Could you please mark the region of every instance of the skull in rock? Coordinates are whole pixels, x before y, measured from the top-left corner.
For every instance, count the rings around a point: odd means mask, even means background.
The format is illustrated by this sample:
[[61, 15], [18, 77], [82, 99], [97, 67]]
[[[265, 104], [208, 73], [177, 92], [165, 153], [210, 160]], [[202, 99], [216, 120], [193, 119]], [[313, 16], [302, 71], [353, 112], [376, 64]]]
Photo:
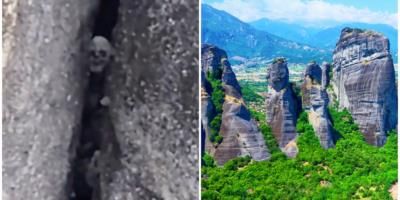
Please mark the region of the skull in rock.
[[111, 45], [107, 39], [101, 36], [95, 36], [92, 40], [89, 48], [90, 54], [89, 58], [90, 62], [90, 71], [94, 73], [99, 73], [103, 72], [103, 71], [110, 62], [113, 56], [113, 49]]

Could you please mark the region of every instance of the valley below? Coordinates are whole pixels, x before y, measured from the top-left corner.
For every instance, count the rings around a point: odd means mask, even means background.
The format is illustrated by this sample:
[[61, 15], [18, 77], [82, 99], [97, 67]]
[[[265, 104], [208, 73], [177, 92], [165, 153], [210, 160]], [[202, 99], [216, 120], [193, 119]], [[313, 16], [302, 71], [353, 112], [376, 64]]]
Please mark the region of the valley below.
[[[264, 100], [266, 96], [268, 83], [266, 79], [267, 71], [267, 66], [273, 61], [260, 58], [254, 58], [250, 59], [246, 59], [246, 62], [242, 62], [238, 63], [237, 61], [231, 66], [241, 87], [246, 91], [250, 93], [248, 98], [245, 96], [243, 97], [248, 99], [246, 102], [250, 108], [254, 109], [260, 112], [265, 112], [265, 104]], [[302, 83], [305, 69], [308, 64], [302, 63], [295, 64], [288, 64], [290, 82], [292, 82], [297, 85], [299, 85]], [[398, 80], [398, 64], [394, 64], [396, 83]]]

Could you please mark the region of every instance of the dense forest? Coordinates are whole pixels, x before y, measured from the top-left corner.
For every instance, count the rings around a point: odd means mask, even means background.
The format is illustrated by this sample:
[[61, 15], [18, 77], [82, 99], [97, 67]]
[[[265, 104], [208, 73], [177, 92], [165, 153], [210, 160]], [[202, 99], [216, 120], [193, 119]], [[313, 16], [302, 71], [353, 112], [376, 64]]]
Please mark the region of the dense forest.
[[[303, 111], [297, 121], [297, 130], [299, 134], [297, 142], [299, 153], [296, 158], [287, 158], [280, 150], [271, 132], [271, 128], [265, 123], [265, 114], [251, 109], [252, 116], [258, 123], [272, 157], [268, 160], [256, 162], [249, 157], [243, 157], [230, 160], [222, 166], [217, 166], [211, 156], [206, 153], [203, 157], [203, 164], [201, 174], [202, 199], [360, 199], [364, 198], [375, 199], [391, 199], [388, 189], [397, 181], [397, 135], [395, 131], [391, 131], [388, 135], [386, 144], [382, 147], [371, 146], [365, 142], [361, 133], [347, 110], [341, 110], [331, 105], [329, 112], [337, 136], [336, 147], [326, 150], [321, 147], [312, 127], [308, 121], [307, 113]], [[260, 97], [242, 84], [243, 98], [247, 101], [259, 101]]]

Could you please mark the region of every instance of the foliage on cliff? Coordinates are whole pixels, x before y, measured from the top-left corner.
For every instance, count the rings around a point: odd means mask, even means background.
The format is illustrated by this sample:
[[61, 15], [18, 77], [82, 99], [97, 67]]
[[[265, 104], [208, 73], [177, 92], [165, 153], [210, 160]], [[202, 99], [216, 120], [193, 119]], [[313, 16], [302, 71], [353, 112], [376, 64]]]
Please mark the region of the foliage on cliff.
[[265, 122], [266, 117], [264, 113], [255, 111], [256, 110], [250, 109], [251, 116], [257, 121], [259, 128], [263, 136], [267, 147], [272, 155], [273, 156], [275, 156], [277, 154], [282, 154], [282, 153], [279, 148], [278, 144], [273, 135], [271, 127]]
[[222, 72], [218, 71], [219, 72], [211, 73], [212, 72], [207, 73], [207, 79], [210, 83], [212, 87], [212, 89], [211, 100], [215, 108], [216, 114], [214, 118], [210, 120], [210, 129], [211, 133], [209, 138], [211, 142], [216, 143], [218, 144], [222, 142], [223, 139], [221, 135], [219, 135], [219, 132], [222, 121], [222, 109], [224, 101], [224, 98], [225, 94], [223, 90], [221, 78]]

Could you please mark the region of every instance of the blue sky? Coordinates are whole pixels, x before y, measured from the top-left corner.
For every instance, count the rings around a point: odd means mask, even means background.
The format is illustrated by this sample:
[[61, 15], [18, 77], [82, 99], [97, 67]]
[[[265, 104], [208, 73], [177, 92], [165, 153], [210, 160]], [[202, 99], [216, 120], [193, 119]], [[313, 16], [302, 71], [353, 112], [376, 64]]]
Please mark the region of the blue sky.
[[397, 11], [397, 0], [326, 0], [326, 2], [337, 4], [340, 4], [349, 6], [353, 6], [360, 9], [367, 8], [371, 10], [372, 11], [385, 12], [396, 13]]
[[308, 26], [327, 26], [339, 23], [353, 22], [376, 23], [386, 24], [397, 28], [397, 0], [203, 0], [202, 2], [210, 5], [218, 9], [226, 11], [242, 20], [247, 22], [256, 20], [262, 18], [266, 18], [296, 23]]

